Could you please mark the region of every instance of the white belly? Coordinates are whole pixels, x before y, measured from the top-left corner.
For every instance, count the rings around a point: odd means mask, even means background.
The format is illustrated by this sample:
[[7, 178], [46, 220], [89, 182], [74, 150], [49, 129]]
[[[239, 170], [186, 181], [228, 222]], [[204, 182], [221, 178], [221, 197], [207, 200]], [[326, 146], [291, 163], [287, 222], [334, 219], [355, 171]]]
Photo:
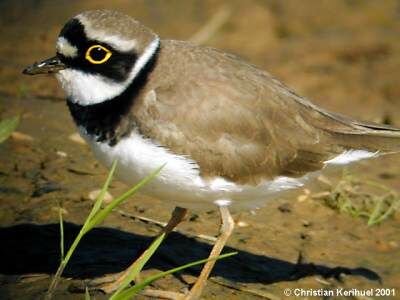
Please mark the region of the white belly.
[[116, 145], [112, 146], [102, 142], [96, 142], [94, 138], [85, 134], [84, 130], [81, 130], [81, 134], [92, 148], [98, 160], [109, 168], [114, 160], [118, 161], [116, 173], [116, 177], [123, 181], [130, 186], [132, 186], [161, 166], [165, 164], [159, 175], [141, 189], [142, 193], [186, 208], [209, 209], [218, 205], [229, 205], [234, 209], [254, 209], [270, 198], [275, 197], [282, 192], [302, 185], [305, 179], [296, 179], [285, 177], [278, 177], [272, 181], [265, 182], [257, 186], [237, 185], [220, 177], [207, 181], [202, 179], [199, 174], [199, 167], [194, 161], [187, 157], [175, 155], [165, 148], [155, 144], [150, 140], [135, 132], [129, 136], [120, 140]]

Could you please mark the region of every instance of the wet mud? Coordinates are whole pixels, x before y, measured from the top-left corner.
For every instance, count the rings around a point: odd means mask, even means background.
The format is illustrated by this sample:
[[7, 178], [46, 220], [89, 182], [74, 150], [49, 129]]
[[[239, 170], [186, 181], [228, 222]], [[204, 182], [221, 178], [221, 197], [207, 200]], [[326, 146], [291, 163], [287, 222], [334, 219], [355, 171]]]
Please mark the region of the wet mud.
[[[190, 39], [220, 10], [226, 10], [228, 17], [221, 27], [207, 37], [204, 43], [236, 54], [270, 72], [297, 91], [325, 108], [363, 119], [400, 126], [400, 5], [398, 1], [359, 1], [355, 0], [329, 1], [263, 1], [259, 0], [243, 1], [122, 1], [47, 1], [0, 1], [0, 118], [20, 114], [21, 122], [16, 134], [0, 146], [0, 299], [41, 299], [59, 262], [58, 207], [64, 210], [66, 245], [70, 244], [93, 204], [88, 193], [101, 187], [108, 172], [94, 158], [88, 147], [73, 138], [76, 131], [63, 99], [63, 94], [55, 79], [49, 76], [31, 78], [21, 75], [21, 70], [33, 61], [53, 55], [55, 38], [64, 22], [82, 10], [107, 7], [121, 10], [135, 17], [159, 33], [163, 38]], [[304, 190], [299, 190], [284, 198], [266, 203], [265, 207], [254, 212], [243, 212], [234, 215], [237, 225], [225, 251], [238, 251], [239, 255], [218, 262], [204, 294], [203, 299], [292, 299], [282, 293], [286, 288], [325, 289], [340, 287], [349, 289], [396, 288], [398, 295], [392, 299], [400, 299], [400, 218], [399, 211], [379, 225], [367, 226], [365, 220], [340, 213], [316, 198], [302, 197]], [[136, 215], [166, 222], [172, 209], [159, 201], [138, 195], [121, 207], [122, 212], [115, 212], [83, 241], [65, 272], [55, 299], [83, 299], [83, 295], [74, 288], [86, 280], [122, 270], [147, 247], [160, 228], [127, 215]], [[191, 237], [196, 234], [216, 235], [218, 231], [218, 213], [212, 212], [191, 212], [178, 229], [189, 234], [172, 233], [145, 269], [144, 276], [209, 256], [210, 243]], [[400, 155], [392, 155], [359, 163], [350, 167], [350, 171], [363, 179], [377, 181], [400, 193]], [[183, 290], [194, 280], [200, 269], [194, 268], [155, 282], [155, 287], [167, 290]], [[109, 191], [116, 196], [127, 188], [116, 180]], [[313, 193], [327, 189], [321, 182], [308, 187]], [[328, 176], [333, 183], [339, 179], [339, 172]], [[106, 295], [94, 294], [95, 299], [106, 299]]]

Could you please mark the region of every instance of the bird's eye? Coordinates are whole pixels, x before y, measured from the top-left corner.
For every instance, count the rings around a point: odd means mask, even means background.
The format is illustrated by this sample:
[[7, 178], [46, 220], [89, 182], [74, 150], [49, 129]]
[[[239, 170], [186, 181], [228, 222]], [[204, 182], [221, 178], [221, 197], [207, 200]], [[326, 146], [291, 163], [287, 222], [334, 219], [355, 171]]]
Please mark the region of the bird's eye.
[[95, 64], [100, 64], [104, 63], [111, 57], [112, 53], [112, 52], [103, 46], [99, 45], [93, 45], [87, 49], [85, 57], [90, 63]]

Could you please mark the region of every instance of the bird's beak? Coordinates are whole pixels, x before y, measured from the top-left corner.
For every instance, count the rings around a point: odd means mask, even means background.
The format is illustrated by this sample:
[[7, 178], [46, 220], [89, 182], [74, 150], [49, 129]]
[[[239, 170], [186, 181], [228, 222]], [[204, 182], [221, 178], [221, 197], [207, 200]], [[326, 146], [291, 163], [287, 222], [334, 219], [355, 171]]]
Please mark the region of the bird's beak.
[[66, 68], [65, 64], [61, 62], [59, 58], [56, 56], [53, 57], [40, 62], [36, 62], [33, 64], [24, 69], [22, 73], [28, 75], [46, 74], [53, 73], [57, 73], [57, 72]]

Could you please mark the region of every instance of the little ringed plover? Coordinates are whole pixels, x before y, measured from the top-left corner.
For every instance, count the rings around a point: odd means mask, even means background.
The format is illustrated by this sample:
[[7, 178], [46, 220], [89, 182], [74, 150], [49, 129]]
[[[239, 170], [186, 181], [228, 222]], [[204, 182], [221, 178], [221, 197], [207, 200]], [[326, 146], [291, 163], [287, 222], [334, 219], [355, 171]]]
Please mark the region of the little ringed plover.
[[[165, 232], [172, 230], [183, 218], [187, 209], [218, 207], [222, 223], [219, 237], [210, 255], [215, 256], [220, 253], [234, 226], [228, 209], [251, 209], [279, 196], [285, 191], [302, 186], [312, 176], [332, 165], [344, 165], [359, 160], [400, 151], [400, 129], [387, 126], [363, 122], [322, 109], [294, 92], [269, 74], [234, 56], [212, 48], [198, 46], [184, 41], [162, 40], [151, 30], [125, 14], [106, 10], [85, 11], [68, 21], [61, 31], [56, 44], [56, 56], [26, 68], [24, 74], [54, 73], [67, 94], [67, 104], [80, 133], [91, 147], [96, 156], [108, 168], [114, 160], [118, 160], [116, 175], [130, 186], [162, 165], [166, 164], [159, 175], [140, 191], [177, 206]], [[185, 297], [189, 299], [198, 298], [215, 262], [207, 262], [196, 283]], [[126, 272], [115, 282], [107, 285], [103, 289], [108, 292], [113, 291], [125, 276]]]

